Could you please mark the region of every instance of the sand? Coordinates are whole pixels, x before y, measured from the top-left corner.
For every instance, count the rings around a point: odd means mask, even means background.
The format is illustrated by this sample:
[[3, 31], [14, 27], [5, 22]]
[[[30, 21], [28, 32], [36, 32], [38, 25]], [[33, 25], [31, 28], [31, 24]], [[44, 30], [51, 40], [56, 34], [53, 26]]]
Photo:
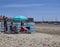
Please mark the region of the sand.
[[53, 35], [41, 33], [29, 34], [6, 34], [0, 33], [0, 47], [60, 47], [60, 36], [58, 35]]
[[[60, 27], [56, 26], [51, 26], [49, 25], [45, 26], [47, 25], [41, 26], [43, 25], [37, 25], [36, 28], [36, 33], [32, 34], [8, 34], [0, 33], [0, 47], [60, 47], [60, 35], [57, 34], [60, 34], [59, 31], [60, 33], [59, 29], [60, 31], [59, 27], [60, 29]], [[50, 28], [47, 28], [48, 27]]]
[[40, 33], [44, 33], [51, 34], [55, 34], [60, 35], [60, 25], [56, 25], [50, 24], [36, 24], [36, 29], [35, 30]]

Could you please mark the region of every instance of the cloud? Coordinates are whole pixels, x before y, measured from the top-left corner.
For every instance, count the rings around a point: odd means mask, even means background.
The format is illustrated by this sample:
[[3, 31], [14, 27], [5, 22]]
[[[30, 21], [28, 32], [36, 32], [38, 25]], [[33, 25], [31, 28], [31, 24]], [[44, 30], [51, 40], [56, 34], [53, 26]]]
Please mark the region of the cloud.
[[45, 5], [43, 4], [7, 4], [9, 5], [5, 5], [1, 7], [35, 7], [36, 5], [36, 7]]

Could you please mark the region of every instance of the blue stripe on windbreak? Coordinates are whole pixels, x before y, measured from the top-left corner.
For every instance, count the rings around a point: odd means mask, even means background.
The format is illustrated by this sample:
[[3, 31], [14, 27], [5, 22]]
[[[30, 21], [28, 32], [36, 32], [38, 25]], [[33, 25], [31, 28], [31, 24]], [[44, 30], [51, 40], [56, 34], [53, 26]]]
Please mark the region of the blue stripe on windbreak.
[[[26, 24], [25, 22], [24, 26], [26, 27], [30, 27], [31, 29], [30, 30], [31, 32], [35, 30], [35, 23], [30, 23]], [[17, 26], [17, 28], [20, 28], [21, 27], [21, 23], [13, 23], [13, 26]], [[8, 26], [8, 32], [10, 29], [9, 30], [10, 25], [10, 22], [7, 22]], [[2, 29], [0, 29], [0, 31], [3, 30], [4, 26], [3, 21], [2, 24]]]

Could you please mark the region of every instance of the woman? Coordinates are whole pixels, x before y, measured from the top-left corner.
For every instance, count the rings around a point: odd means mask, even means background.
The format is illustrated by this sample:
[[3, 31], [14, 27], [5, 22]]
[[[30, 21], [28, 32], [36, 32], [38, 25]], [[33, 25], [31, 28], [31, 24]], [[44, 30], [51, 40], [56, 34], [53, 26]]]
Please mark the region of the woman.
[[28, 29], [24, 27], [24, 22], [21, 22], [21, 32], [28, 32]]

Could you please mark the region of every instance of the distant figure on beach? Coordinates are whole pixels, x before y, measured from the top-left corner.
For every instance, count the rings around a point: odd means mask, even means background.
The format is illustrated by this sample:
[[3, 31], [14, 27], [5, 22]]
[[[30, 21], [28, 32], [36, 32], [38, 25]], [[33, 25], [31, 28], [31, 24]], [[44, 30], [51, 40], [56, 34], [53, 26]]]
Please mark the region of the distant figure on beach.
[[4, 32], [7, 32], [8, 29], [7, 24], [7, 17], [3, 16], [4, 26]]

